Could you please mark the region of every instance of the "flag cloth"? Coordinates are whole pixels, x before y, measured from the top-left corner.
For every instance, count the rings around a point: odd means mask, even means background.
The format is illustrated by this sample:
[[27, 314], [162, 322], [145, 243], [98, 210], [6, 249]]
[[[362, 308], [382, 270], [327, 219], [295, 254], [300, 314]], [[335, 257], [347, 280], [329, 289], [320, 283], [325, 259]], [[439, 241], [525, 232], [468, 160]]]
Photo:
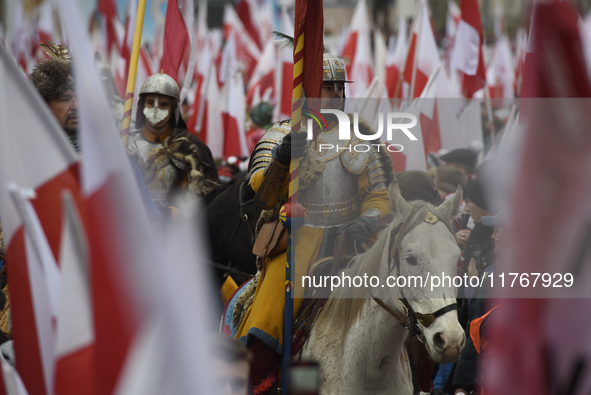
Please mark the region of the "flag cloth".
[[[589, 247], [591, 212], [588, 196], [591, 192], [591, 168], [588, 161], [591, 156], [591, 119], [588, 109], [591, 88], [581, 53], [581, 42], [577, 28], [578, 14], [568, 2], [537, 3], [535, 11], [536, 34], [530, 37], [533, 59], [530, 70], [531, 97], [545, 99], [530, 99], [524, 139], [510, 204], [506, 237], [506, 258], [500, 262], [499, 271], [527, 273], [533, 272], [573, 273], [572, 295], [587, 295], [591, 278]], [[581, 321], [573, 318], [572, 312], [576, 311], [578, 316], [585, 317], [591, 313], [591, 304], [587, 296], [583, 299], [502, 299], [498, 301], [497, 317], [490, 323], [490, 364], [482, 370], [487, 373], [482, 384], [487, 394], [519, 393], [524, 394], [544, 394], [557, 393], [582, 394], [591, 392], [591, 374], [587, 362], [591, 357], [591, 343]], [[538, 188], [539, 198], [532, 198], [532, 188]], [[565, 129], [564, 121], [570, 126]]]
[[270, 39], [265, 45], [263, 52], [248, 84], [246, 98], [247, 107], [251, 107], [259, 103], [253, 103], [254, 96], [258, 90], [260, 97], [265, 97], [269, 99], [265, 100], [274, 103], [275, 99], [274, 83], [275, 79], [275, 70], [277, 62], [277, 53], [274, 42]]
[[297, 1], [295, 9], [294, 34], [294, 42], [297, 43], [300, 36], [304, 34], [307, 39], [304, 46], [303, 61], [303, 72], [299, 79], [293, 81], [294, 87], [301, 83], [303, 88], [304, 93], [307, 98], [320, 98], [323, 78], [323, 43], [321, 37], [323, 37], [323, 11], [322, 2], [316, 1]]
[[453, 50], [451, 58], [451, 66], [452, 70], [458, 70], [463, 73], [462, 88], [463, 94], [467, 97], [472, 97], [475, 92], [484, 87], [486, 76], [482, 49], [483, 43], [483, 31], [479, 8], [478, 4], [478, 0], [461, 0], [461, 6], [462, 18], [459, 23], [457, 31]]
[[64, 212], [62, 239], [60, 251], [61, 284], [60, 289], [57, 324], [57, 337], [55, 393], [62, 395], [92, 394], [94, 386], [94, 335], [90, 295], [89, 272], [89, 250], [85, 230], [77, 208], [71, 197], [70, 193], [65, 193], [62, 197]]
[[243, 157], [248, 157], [250, 153], [247, 145], [245, 131], [245, 115], [246, 109], [243, 78], [241, 73], [236, 73], [229, 79], [225, 88], [224, 104], [222, 114], [224, 136], [223, 141], [223, 157], [226, 158], [230, 156]]
[[21, 187], [34, 189], [37, 196], [32, 202], [48, 240], [54, 259], [59, 256], [62, 216], [60, 197], [62, 191], [69, 188], [77, 198], [79, 189], [77, 157], [63, 130], [39, 94], [26, 79], [4, 47], [0, 46], [0, 118], [3, 124], [3, 131], [0, 135], [0, 213], [7, 250], [7, 270], [12, 273], [10, 291], [12, 315], [12, 329], [18, 370], [27, 389], [31, 395], [45, 394], [46, 390], [40, 348], [38, 340], [40, 334], [36, 328], [33, 302], [27, 267], [27, 256], [23, 224], [13, 207], [6, 188], [11, 181]]
[[[236, 42], [234, 49], [236, 58], [240, 63], [240, 66], [233, 70], [234, 72], [238, 71], [242, 72], [245, 80], [249, 81], [258, 61], [261, 56], [261, 51], [259, 47], [246, 30], [242, 22], [231, 4], [226, 4], [224, 11], [223, 25], [224, 35], [224, 40], [229, 41], [234, 34]], [[226, 82], [227, 74], [220, 69], [219, 76], [221, 82]]]
[[[352, 18], [348, 37], [341, 56], [345, 62], [347, 75], [354, 84], [346, 86], [351, 92], [351, 97], [363, 97], [373, 78], [373, 68], [371, 62], [371, 40], [366, 1], [360, 0], [356, 5]], [[304, 55], [304, 61], [307, 56]]]
[[166, 18], [164, 28], [163, 51], [160, 66], [163, 72], [171, 76], [177, 83], [181, 91], [181, 98], [180, 102], [182, 103], [188, 92], [193, 75], [195, 62], [194, 37], [194, 32], [193, 19], [194, 9], [192, 0], [169, 0], [167, 6]]
[[403, 97], [403, 90], [402, 81], [400, 78], [400, 74], [404, 67], [407, 48], [407, 31], [406, 19], [400, 17], [398, 34], [395, 41], [392, 35], [389, 40], [388, 53], [386, 61], [386, 78], [385, 82], [388, 90], [388, 97], [392, 98], [396, 97], [400, 98]]
[[428, 7], [426, 2], [422, 1], [417, 4], [417, 10], [413, 24], [411, 42], [408, 51], [404, 71], [404, 80], [410, 87], [410, 97], [413, 98], [419, 97], [425, 86], [429, 78], [441, 63], [438, 53], [432, 26], [430, 21]]

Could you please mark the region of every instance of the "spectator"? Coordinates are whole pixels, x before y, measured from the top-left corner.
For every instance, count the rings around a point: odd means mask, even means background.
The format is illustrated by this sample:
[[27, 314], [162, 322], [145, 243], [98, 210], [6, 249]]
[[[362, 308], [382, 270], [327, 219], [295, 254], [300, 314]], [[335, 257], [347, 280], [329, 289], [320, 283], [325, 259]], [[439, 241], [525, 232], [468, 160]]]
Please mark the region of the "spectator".
[[445, 166], [441, 167], [436, 167], [436, 176], [434, 180], [437, 189], [439, 194], [443, 200], [452, 195], [456, 190], [458, 185], [460, 185], [464, 191], [465, 190], [467, 179], [465, 175], [461, 171], [450, 166]]
[[456, 149], [444, 155], [442, 155], [440, 159], [446, 162], [445, 166], [454, 168], [460, 171], [464, 174], [467, 179], [471, 179], [476, 167], [477, 161], [477, 154], [473, 151], [469, 149]]
[[223, 395], [246, 395], [251, 393], [249, 384], [250, 366], [252, 359], [252, 353], [241, 343], [228, 336], [220, 334], [215, 334], [210, 337], [210, 352], [213, 358], [212, 365], [212, 372], [215, 387], [217, 390], [216, 394]]

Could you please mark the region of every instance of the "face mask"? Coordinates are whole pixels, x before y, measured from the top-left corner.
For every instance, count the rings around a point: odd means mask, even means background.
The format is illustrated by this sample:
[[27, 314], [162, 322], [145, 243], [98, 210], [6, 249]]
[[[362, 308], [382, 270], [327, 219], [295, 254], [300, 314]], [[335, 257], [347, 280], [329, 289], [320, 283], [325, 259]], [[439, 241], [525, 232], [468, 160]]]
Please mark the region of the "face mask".
[[148, 121], [152, 125], [156, 125], [166, 118], [170, 112], [167, 110], [162, 110], [158, 108], [158, 95], [156, 95], [154, 102], [154, 108], [144, 108], [143, 113]]

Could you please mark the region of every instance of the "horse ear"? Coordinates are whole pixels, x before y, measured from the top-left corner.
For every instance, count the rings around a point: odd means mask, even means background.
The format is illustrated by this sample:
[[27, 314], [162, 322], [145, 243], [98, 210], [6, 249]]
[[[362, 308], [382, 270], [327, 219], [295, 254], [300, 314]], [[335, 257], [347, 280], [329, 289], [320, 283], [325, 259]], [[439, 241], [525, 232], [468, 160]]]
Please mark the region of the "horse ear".
[[462, 200], [463, 193], [460, 185], [458, 185], [457, 189], [454, 195], [448, 199], [438, 207], [439, 211], [449, 220], [452, 221], [455, 216], [459, 211], [460, 204]]
[[390, 210], [396, 219], [403, 219], [407, 217], [410, 211], [410, 206], [402, 196], [397, 182], [392, 182], [388, 189], [390, 205]]

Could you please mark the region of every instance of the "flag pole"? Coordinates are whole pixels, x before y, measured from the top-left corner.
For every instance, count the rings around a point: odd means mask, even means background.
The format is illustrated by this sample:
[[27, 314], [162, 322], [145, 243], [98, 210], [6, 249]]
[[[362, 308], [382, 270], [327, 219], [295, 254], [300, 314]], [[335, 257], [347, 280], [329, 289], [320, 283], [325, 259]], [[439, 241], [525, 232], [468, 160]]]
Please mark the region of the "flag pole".
[[[282, 394], [288, 394], [289, 388], [289, 366], [291, 359], [293, 315], [293, 290], [292, 267], [295, 256], [295, 246], [292, 242], [292, 232], [303, 225], [305, 219], [303, 206], [298, 203], [299, 175], [300, 158], [292, 158], [290, 165], [289, 200], [280, 210], [280, 218], [283, 225], [288, 230], [288, 238], [285, 283], [285, 298], [283, 334], [282, 377]], [[292, 116], [291, 129], [292, 133], [299, 133], [301, 129], [301, 115], [303, 75], [304, 33], [295, 38], [294, 55], [292, 103]]]
[[[416, 41], [415, 48], [413, 63], [411, 83], [410, 90], [410, 97], [411, 101], [415, 98], [414, 93], [415, 86], [416, 80], [416, 75], [418, 64], [419, 50], [419, 46], [421, 38], [421, 30], [422, 26], [423, 12], [425, 12], [425, 8], [422, 7], [419, 15], [417, 39]], [[418, 3], [418, 6], [421, 7], [421, 3]]]
[[125, 99], [124, 112], [124, 117], [122, 123], [121, 136], [124, 147], [127, 143], [131, 121], [131, 115], [133, 104], [134, 91], [136, 82], [137, 68], [139, 59], [144, 17], [146, 5], [146, 0], [139, 0], [137, 11], [135, 30], [129, 69]]

